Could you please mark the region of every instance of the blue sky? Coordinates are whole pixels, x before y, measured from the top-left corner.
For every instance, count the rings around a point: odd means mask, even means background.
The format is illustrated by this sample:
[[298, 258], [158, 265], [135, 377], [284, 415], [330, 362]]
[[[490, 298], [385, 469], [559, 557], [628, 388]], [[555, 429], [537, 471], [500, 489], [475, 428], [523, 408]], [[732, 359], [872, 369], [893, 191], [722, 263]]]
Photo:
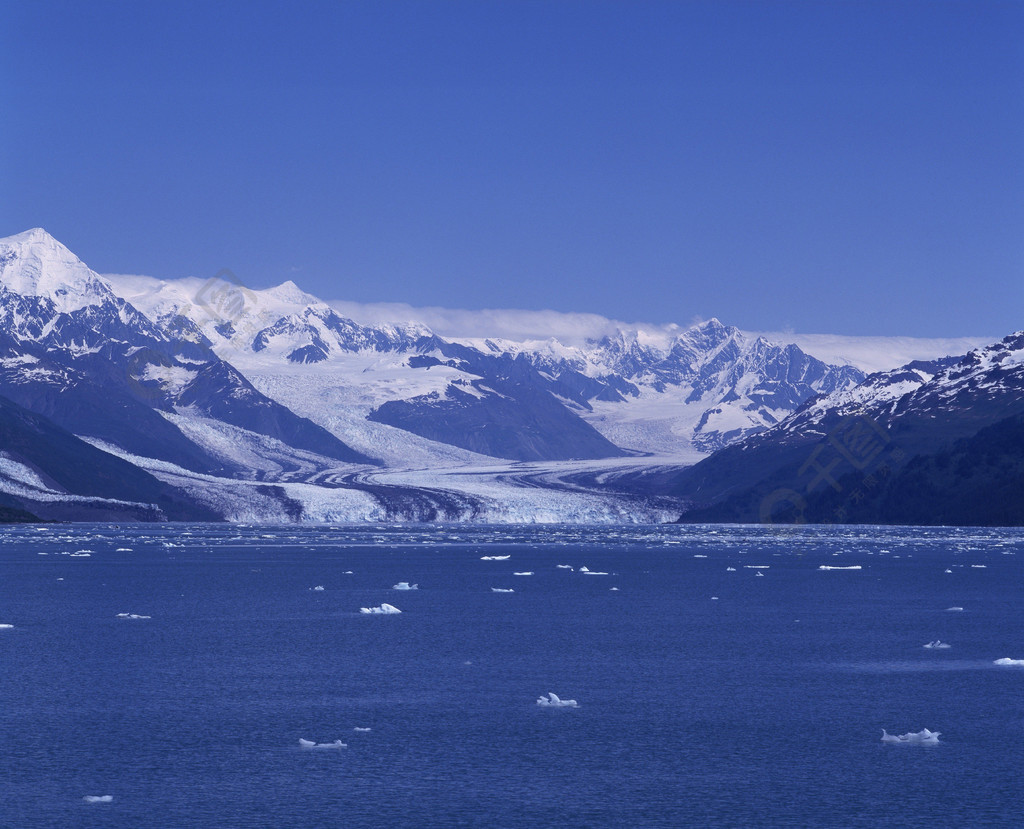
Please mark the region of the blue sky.
[[323, 298], [471, 308], [499, 307], [592, 312], [628, 321], [677, 322], [712, 316], [747, 329], [928, 336], [1001, 335], [1024, 325], [1024, 2], [581, 2], [111, 3], [8, 3], [0, 38], [0, 236], [43, 225], [98, 271], [205, 277], [227, 267], [256, 288], [290, 279]]

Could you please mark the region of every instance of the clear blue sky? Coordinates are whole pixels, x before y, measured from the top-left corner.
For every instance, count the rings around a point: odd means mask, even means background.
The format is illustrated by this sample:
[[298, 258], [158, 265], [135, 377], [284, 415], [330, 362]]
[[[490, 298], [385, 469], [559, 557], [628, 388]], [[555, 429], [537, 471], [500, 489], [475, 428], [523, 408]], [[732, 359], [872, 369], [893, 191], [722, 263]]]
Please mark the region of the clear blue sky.
[[1024, 327], [1024, 2], [966, 2], [484, 2], [33, 2], [6, 2], [0, 44], [0, 236], [43, 225], [98, 271], [207, 276], [226, 266], [256, 288], [289, 279], [326, 298], [472, 308], [503, 307], [593, 312], [629, 321], [681, 322], [708, 315], [750, 329], [929, 336], [999, 334]]

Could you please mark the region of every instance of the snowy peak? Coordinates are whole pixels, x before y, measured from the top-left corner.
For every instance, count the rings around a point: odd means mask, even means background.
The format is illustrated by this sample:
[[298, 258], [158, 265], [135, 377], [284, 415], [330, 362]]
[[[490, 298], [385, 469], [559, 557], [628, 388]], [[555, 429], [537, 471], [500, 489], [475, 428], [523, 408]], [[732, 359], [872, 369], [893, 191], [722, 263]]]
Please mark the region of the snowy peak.
[[100, 305], [113, 300], [114, 296], [105, 282], [66, 247], [41, 228], [35, 228], [0, 240], [0, 284], [13, 293], [26, 297], [36, 297], [52, 301], [56, 311], [66, 313], [94, 305]]

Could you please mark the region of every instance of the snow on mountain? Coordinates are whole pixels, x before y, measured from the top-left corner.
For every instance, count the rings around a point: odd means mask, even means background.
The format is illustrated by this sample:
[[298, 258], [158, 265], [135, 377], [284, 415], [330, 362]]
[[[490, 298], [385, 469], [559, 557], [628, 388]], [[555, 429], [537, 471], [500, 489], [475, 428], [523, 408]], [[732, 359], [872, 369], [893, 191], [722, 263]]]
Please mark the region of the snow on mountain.
[[107, 284], [66, 247], [41, 228], [36, 228], [0, 240], [0, 284], [13, 293], [25, 297], [46, 298], [59, 313], [68, 313], [93, 305], [101, 305], [113, 297]]

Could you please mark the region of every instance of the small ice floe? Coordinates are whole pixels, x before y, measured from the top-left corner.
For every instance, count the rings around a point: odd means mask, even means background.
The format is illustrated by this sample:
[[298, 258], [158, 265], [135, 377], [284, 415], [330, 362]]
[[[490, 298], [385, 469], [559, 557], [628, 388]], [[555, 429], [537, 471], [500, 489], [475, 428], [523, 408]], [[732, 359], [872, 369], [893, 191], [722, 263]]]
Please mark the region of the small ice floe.
[[402, 612], [397, 607], [383, 602], [380, 606], [372, 607], [364, 607], [360, 608], [360, 614], [374, 614], [378, 615], [399, 614]]
[[596, 571], [591, 570], [585, 566], [579, 568], [579, 572], [587, 575], [602, 576], [606, 576], [610, 574], [608, 572]]
[[946, 574], [952, 574], [953, 571], [951, 569], [947, 568], [944, 572]]
[[559, 569], [566, 569], [571, 571], [574, 569], [571, 565], [565, 564], [560, 564], [555, 566]]
[[354, 572], [350, 570], [346, 571], [345, 570], [343, 574], [349, 575], [354, 574]]
[[132, 552], [131, 548], [120, 547], [122, 548], [118, 548], [114, 551], [119, 552]]
[[0, 630], [14, 629], [14, 624], [3, 623], [0, 623]]
[[301, 748], [306, 749], [337, 749], [346, 748], [347, 744], [339, 740], [327, 743], [319, 743], [301, 738], [298, 741]]
[[694, 553], [693, 558], [698, 558], [705, 559], [709, 556], [702, 554], [695, 554]]
[[890, 735], [884, 728], [881, 741], [885, 743], [902, 744], [935, 745], [939, 743], [938, 738], [942, 732], [933, 732], [926, 728], [921, 731], [916, 733], [908, 733], [901, 735]]
[[947, 612], [961, 612], [965, 609], [964, 608], [959, 606], [953, 606], [946, 609]]
[[1024, 667], [1024, 659], [1001, 658], [994, 661], [994, 664], [1002, 666], [1007, 666]]
[[726, 568], [727, 573], [728, 572], [734, 572], [738, 569], [737, 568], [730, 566]]
[[611, 591], [619, 591], [619, 588], [617, 587], [612, 587], [608, 589]]
[[534, 571], [522, 571], [518, 572], [513, 572], [513, 576], [530, 576], [534, 575]]
[[541, 695], [537, 700], [536, 704], [543, 707], [555, 707], [574, 708], [578, 707], [577, 701], [573, 699], [562, 700], [555, 693], [549, 693], [547, 696]]
[[717, 596], [713, 596], [712, 595], [711, 600], [715, 601], [719, 600], [719, 597]]
[[922, 646], [927, 649], [946, 649], [951, 648], [951, 645], [940, 640], [934, 640]]
[[317, 585], [310, 589], [316, 592], [323, 592], [326, 588], [322, 585]]
[[759, 571], [755, 573], [755, 576], [760, 577], [764, 577], [764, 573], [760, 571]]
[[973, 564], [972, 563], [971, 568], [978, 569], [983, 569], [987, 568], [987, 565], [981, 564]]
[[131, 613], [117, 613], [117, 618], [129, 619], [134, 620], [140, 620], [151, 619], [152, 617], [148, 615], [143, 615]]
[[756, 569], [754, 570], [770, 569], [770, 565], [743, 565], [744, 569]]
[[511, 588], [502, 588], [490, 587], [491, 591], [497, 593], [513, 593], [515, 589]]
[[863, 566], [859, 565], [841, 566], [820, 565], [817, 569], [821, 571], [844, 570], [861, 570]]
[[481, 556], [480, 560], [487, 561], [502, 561], [509, 560], [511, 556], [509, 555], [493, 555], [489, 556]]
[[369, 732], [372, 730], [370, 727], [354, 727], [353, 731], [362, 733]]
[[418, 590], [418, 584], [411, 584], [408, 582], [399, 582], [394, 585], [392, 589], [401, 591], [414, 590]]
[[87, 803], [110, 803], [114, 800], [112, 795], [104, 795], [100, 796], [88, 795], [82, 799]]

